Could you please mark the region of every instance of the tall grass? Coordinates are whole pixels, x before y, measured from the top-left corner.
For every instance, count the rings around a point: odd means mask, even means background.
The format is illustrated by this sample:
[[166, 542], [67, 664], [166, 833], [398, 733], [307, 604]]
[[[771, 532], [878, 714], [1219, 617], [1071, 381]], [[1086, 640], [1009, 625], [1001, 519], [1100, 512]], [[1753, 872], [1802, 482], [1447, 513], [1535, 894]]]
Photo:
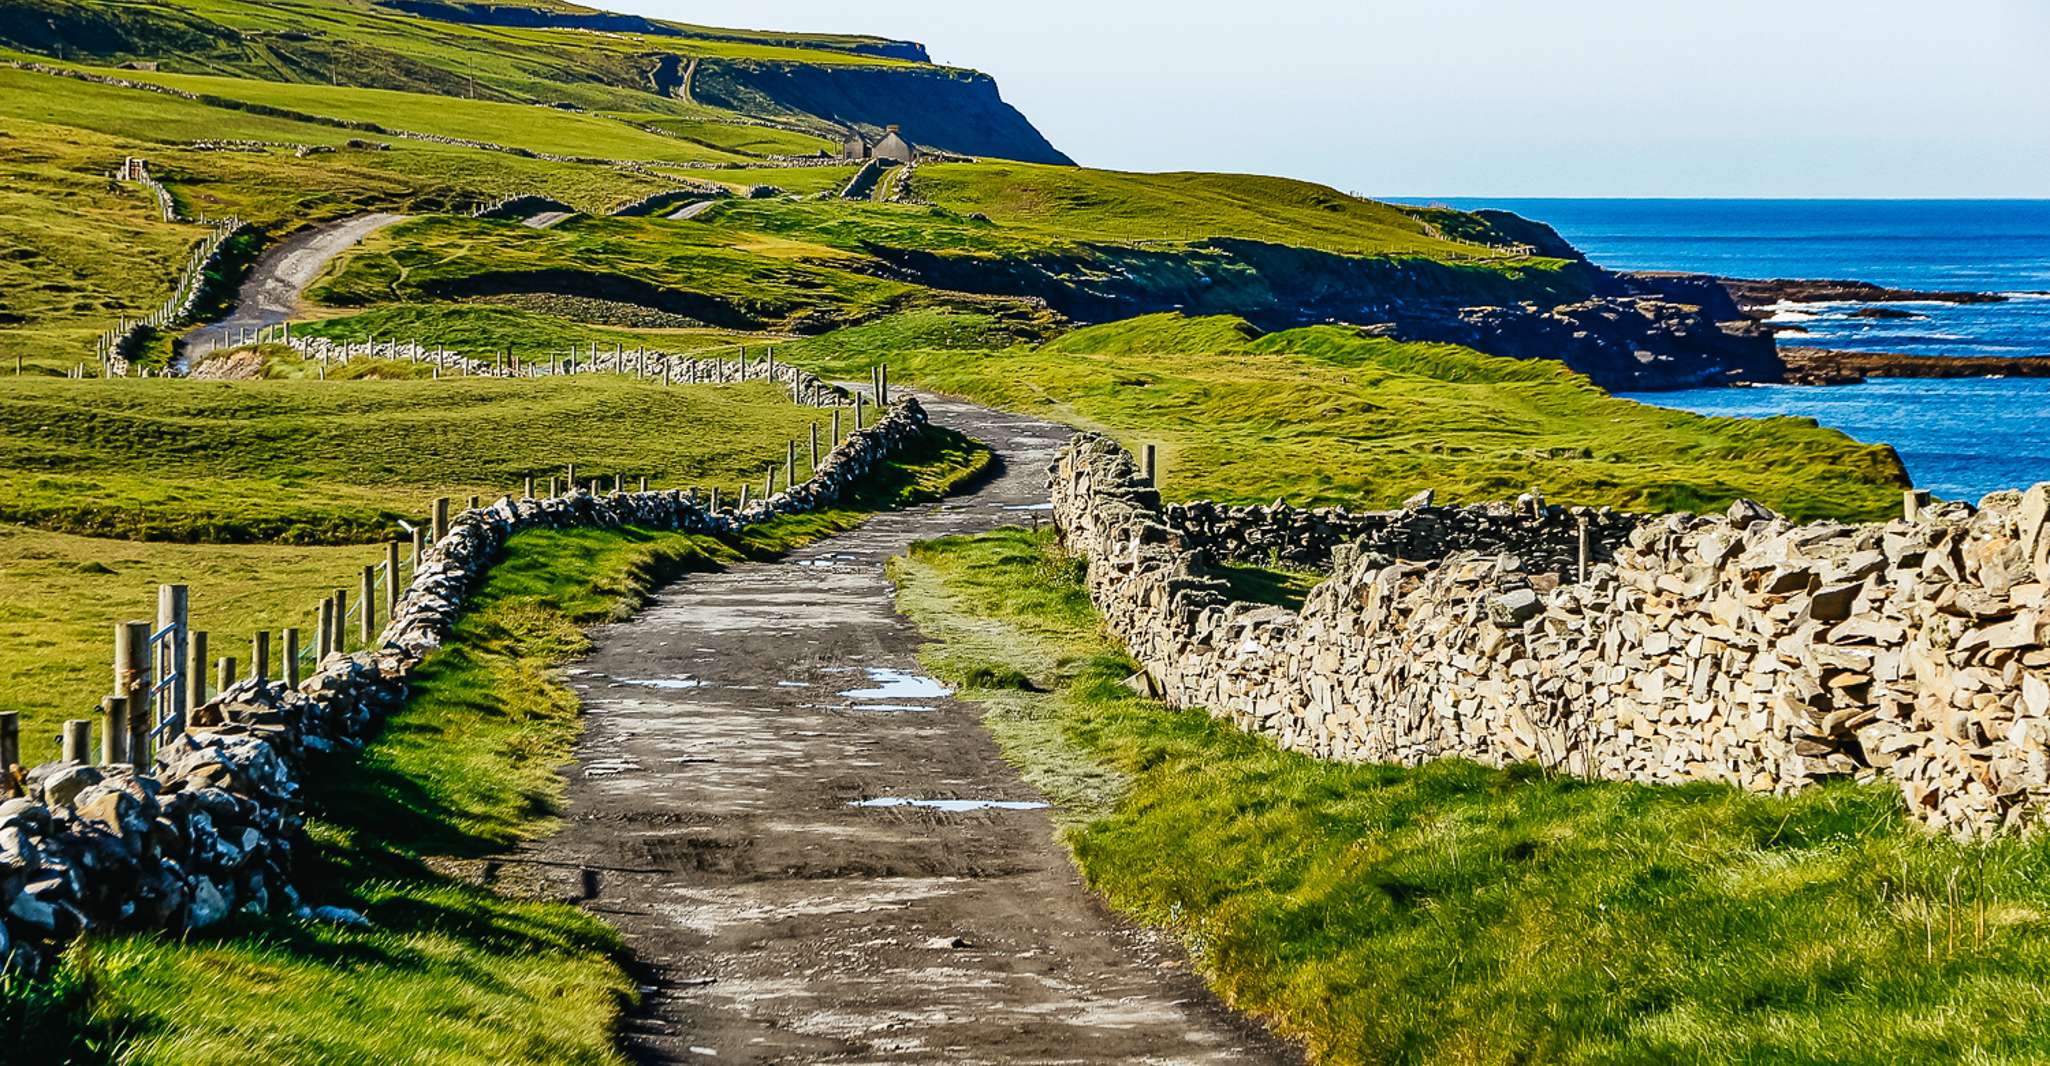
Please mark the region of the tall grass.
[[[1118, 684], [1134, 667], [1103, 634], [1073, 565], [1045, 535], [1012, 530], [921, 545], [896, 569], [901, 605], [932, 639], [927, 665], [983, 702], [1006, 755], [1055, 800], [1084, 877], [1120, 912], [1178, 935], [1224, 999], [1306, 1044], [1317, 1063], [2022, 1063], [2050, 1057], [2050, 1009], [2036, 990], [2050, 957], [2050, 844], [2012, 840], [1976, 847], [1933, 837], [1907, 818], [1886, 786], [1834, 785], [1780, 798], [1714, 785], [1652, 788], [1448, 760], [1416, 768], [1316, 762], [1207, 717], [1138, 698]], [[1038, 694], [1012, 684], [975, 690], [979, 678], [1023, 676]]]

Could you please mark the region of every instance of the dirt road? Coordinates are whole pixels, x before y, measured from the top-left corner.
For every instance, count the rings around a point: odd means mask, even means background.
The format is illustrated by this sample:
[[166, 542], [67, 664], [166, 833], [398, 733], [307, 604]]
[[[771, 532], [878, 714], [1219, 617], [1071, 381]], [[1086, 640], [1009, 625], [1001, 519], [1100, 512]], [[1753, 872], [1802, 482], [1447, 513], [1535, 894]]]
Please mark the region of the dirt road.
[[1000, 757], [975, 710], [917, 672], [918, 634], [896, 613], [882, 564], [916, 540], [1022, 521], [1044, 500], [1043, 471], [1065, 428], [935, 400], [934, 420], [989, 442], [1003, 458], [1000, 475], [944, 505], [890, 514], [782, 560], [684, 579], [632, 621], [600, 630], [595, 651], [572, 677], [588, 715], [564, 831], [514, 862], [618, 924], [646, 971], [645, 1003], [631, 1021], [630, 1050], [643, 1061], [711, 1063], [1267, 1063], [1296, 1061], [1295, 1054], [1217, 1004], [1188, 969], [1177, 945], [1117, 921], [1080, 883], [1037, 796]]

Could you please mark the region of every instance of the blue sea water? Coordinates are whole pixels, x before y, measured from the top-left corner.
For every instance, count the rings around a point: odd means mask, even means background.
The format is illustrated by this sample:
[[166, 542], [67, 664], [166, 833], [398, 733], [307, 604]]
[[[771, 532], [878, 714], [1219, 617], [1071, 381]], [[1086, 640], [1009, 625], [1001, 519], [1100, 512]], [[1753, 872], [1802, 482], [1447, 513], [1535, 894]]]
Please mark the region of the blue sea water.
[[[1739, 277], [1861, 280], [1898, 288], [2009, 293], [2009, 301], [1975, 306], [1916, 302], [1888, 305], [1924, 317], [1874, 320], [1850, 317], [1861, 305], [1822, 304], [1782, 305], [1775, 317], [1806, 332], [1781, 334], [1781, 344], [1958, 357], [2050, 354], [2050, 201], [1905, 201], [1596, 199], [1424, 199], [1463, 209], [1496, 207], [1547, 223], [1597, 263], [1611, 268], [1697, 271]], [[2050, 480], [2050, 379], [1889, 380], [1822, 388], [1779, 386], [1637, 394], [1632, 399], [1709, 414], [1751, 416], [1805, 414], [1863, 441], [1893, 444], [1918, 485], [1945, 498], [1976, 499], [1990, 491]]]
[[1850, 313], [1874, 305], [1813, 303], [1784, 306], [1778, 322], [1807, 331], [1781, 333], [1782, 344], [1941, 356], [2004, 356], [2050, 354], [2050, 200], [1969, 201], [1588, 199], [1442, 200], [1457, 208], [1497, 207], [1550, 224], [1592, 260], [1609, 268], [1695, 271], [1735, 277], [1859, 280], [1906, 290], [1997, 292], [2011, 297], [2006, 303], [1964, 305], [1912, 302], [1883, 305], [1925, 317], [1910, 319], [1858, 319]]

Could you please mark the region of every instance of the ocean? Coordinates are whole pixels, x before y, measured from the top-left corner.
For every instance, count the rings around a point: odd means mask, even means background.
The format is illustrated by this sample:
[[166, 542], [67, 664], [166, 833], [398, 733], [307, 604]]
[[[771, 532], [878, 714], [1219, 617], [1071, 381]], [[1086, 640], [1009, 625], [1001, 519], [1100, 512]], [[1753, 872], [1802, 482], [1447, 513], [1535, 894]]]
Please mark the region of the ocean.
[[[1807, 332], [1781, 334], [1781, 344], [1956, 357], [2050, 354], [2050, 201], [1559, 199], [1413, 199], [1465, 209], [1496, 207], [1548, 223], [1598, 264], [1615, 269], [1667, 269], [1741, 277], [1861, 280], [1896, 288], [1997, 292], [2011, 296], [2007, 302], [1971, 305], [1906, 302], [1886, 305], [1782, 304], [1775, 317]], [[2042, 379], [1885, 380], [1860, 385], [1813, 388], [1783, 386], [1630, 394], [1631, 399], [1710, 414], [1757, 416], [1788, 414], [1811, 416], [1862, 441], [1892, 444], [1917, 484], [1943, 498], [1977, 499], [1988, 492], [2050, 480], [2050, 382]], [[1890, 306], [1918, 317], [1878, 319], [1851, 317], [1866, 306]]]

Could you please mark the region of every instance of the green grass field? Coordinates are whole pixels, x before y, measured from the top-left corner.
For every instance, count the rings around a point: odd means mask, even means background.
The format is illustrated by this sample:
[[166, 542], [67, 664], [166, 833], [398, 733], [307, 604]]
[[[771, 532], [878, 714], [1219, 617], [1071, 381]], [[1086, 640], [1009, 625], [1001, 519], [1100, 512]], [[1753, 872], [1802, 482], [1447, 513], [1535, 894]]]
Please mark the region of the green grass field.
[[196, 626], [210, 631], [215, 653], [246, 659], [253, 632], [295, 626], [310, 634], [317, 601], [339, 587], [356, 599], [361, 568], [383, 560], [382, 542], [403, 538], [397, 520], [421, 521], [434, 497], [517, 495], [530, 474], [541, 489], [574, 462], [580, 479], [618, 475], [664, 487], [720, 487], [729, 498], [785, 457], [787, 441], [809, 439], [813, 423], [829, 430], [830, 414], [790, 405], [773, 385], [656, 387], [609, 374], [562, 380], [165, 382], [0, 380], [0, 641], [0, 706], [25, 712], [25, 755], [33, 762], [55, 755], [58, 721], [87, 714], [105, 688], [114, 622], [153, 617], [157, 584], [189, 584]]
[[518, 493], [529, 475], [544, 482], [575, 464], [581, 476], [645, 476], [662, 487], [721, 486], [730, 491], [784, 455], [786, 441], [809, 438], [811, 423], [830, 424], [830, 413], [794, 407], [772, 384], [661, 387], [614, 375], [580, 375], [573, 378], [524, 380], [190, 382], [168, 387], [155, 381], [0, 381], [0, 521], [99, 536], [194, 542], [361, 543], [384, 539], [399, 517], [422, 515], [432, 497]]
[[1409, 254], [1455, 258], [1481, 254], [1476, 248], [1442, 239], [1423, 222], [1392, 205], [1350, 196], [1322, 185], [1279, 177], [1207, 173], [1146, 174], [1004, 162], [1000, 163], [923, 165], [917, 169], [915, 183], [920, 193], [935, 204], [961, 213], [980, 212], [1001, 223], [1014, 224], [1049, 235], [1103, 240], [1180, 242], [1215, 237], [1234, 237], [1286, 244], [1351, 255]]
[[1615, 399], [1554, 362], [1504, 360], [1448, 345], [1413, 344], [1363, 337], [1341, 327], [1317, 327], [1262, 336], [1236, 319], [1153, 316], [1072, 332], [1040, 347], [994, 347], [1002, 329], [972, 317], [931, 313], [906, 316], [784, 347], [785, 355], [827, 376], [862, 373], [875, 351], [885, 351], [895, 379], [1111, 433], [1132, 448], [1151, 441], [1160, 447], [1163, 491], [1171, 498], [1213, 498], [1230, 502], [1388, 507], [1425, 488], [1447, 501], [1474, 502], [1512, 497], [1536, 485], [1553, 502], [1652, 510], [1721, 508], [1737, 497], [1749, 497], [1796, 517], [1881, 518], [1896, 512], [1904, 475], [1893, 453], [1799, 419], [1744, 420], [1707, 418]]
[[1420, 768], [1316, 762], [1206, 717], [1137, 698], [1118, 684], [1135, 668], [1103, 635], [1073, 561], [1043, 533], [1010, 530], [922, 545], [893, 567], [902, 607], [931, 639], [926, 665], [980, 702], [1006, 754], [1053, 802], [1083, 876], [1122, 914], [1175, 933], [1225, 1000], [1306, 1044], [1314, 1061], [1337, 1066], [1391, 1063], [2024, 1063], [2050, 1057], [2050, 1011], [2035, 990], [2050, 959], [2050, 844], [2016, 841], [1974, 847], [1932, 837], [1908, 820], [1888, 787], [1831, 786], [1792, 797], [1755, 796], [1719, 786], [1643, 787], [1446, 761]]

